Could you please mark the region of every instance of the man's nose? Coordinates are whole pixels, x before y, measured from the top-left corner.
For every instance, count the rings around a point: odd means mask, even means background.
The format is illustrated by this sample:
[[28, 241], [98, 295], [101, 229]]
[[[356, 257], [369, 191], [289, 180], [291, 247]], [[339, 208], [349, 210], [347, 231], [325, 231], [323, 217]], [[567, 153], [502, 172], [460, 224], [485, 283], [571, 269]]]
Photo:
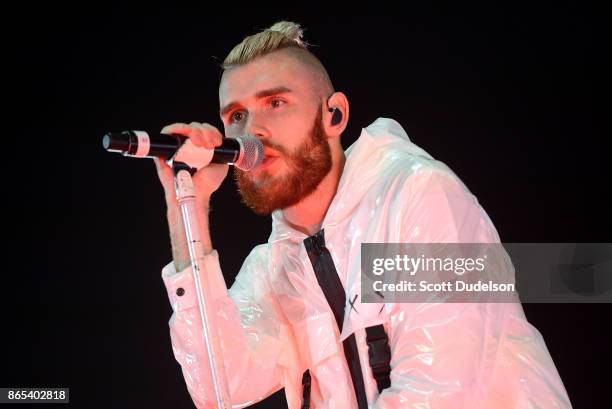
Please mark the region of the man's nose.
[[265, 124], [264, 118], [256, 113], [252, 113], [247, 119], [246, 128], [245, 130], [249, 135], [257, 137], [259, 139], [267, 139], [269, 136], [269, 132]]

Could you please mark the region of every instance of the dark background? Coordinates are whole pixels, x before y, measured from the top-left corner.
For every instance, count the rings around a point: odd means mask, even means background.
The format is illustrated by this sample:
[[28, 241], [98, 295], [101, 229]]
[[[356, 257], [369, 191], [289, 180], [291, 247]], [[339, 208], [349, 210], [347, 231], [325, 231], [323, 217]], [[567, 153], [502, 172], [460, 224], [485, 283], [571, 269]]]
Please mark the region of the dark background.
[[[285, 18], [304, 24], [312, 50], [327, 67], [336, 88], [348, 94], [352, 116], [342, 144], [348, 148], [363, 128], [380, 116], [398, 119], [415, 143], [451, 167], [474, 193], [495, 224], [504, 242], [609, 242], [610, 151], [596, 115], [608, 47], [604, 42], [602, 10], [564, 2], [542, 7], [477, 7], [427, 11], [389, 11], [390, 16], [372, 15], [365, 9], [360, 17], [326, 11], [311, 15], [271, 9], [248, 10], [231, 3], [215, 14], [206, 9], [163, 9], [102, 5], [41, 7], [24, 5], [20, 11], [4, 15], [4, 122], [9, 151], [4, 157], [4, 255], [1, 387], [70, 387], [72, 408], [186, 408], [193, 407], [171, 349], [168, 326], [171, 310], [160, 275], [161, 269], [171, 258], [162, 191], [150, 160], [132, 160], [102, 151], [101, 136], [108, 131], [139, 129], [155, 132], [171, 122], [209, 122], [222, 128], [218, 116], [218, 62], [244, 37]], [[610, 304], [527, 304], [523, 306], [530, 322], [542, 333], [575, 408], [603, 407], [610, 365], [609, 340]], [[254, 216], [240, 204], [230, 176], [213, 200], [212, 235], [229, 284], [253, 245], [266, 241], [270, 231], [269, 219]], [[282, 391], [256, 407], [286, 407]]]

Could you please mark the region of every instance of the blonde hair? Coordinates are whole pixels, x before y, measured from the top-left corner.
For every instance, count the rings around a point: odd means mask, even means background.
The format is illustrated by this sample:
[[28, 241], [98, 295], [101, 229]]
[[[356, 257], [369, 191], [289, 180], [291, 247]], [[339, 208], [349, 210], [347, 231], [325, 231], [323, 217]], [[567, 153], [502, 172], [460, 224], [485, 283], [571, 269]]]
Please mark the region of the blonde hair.
[[225, 70], [237, 66], [245, 65], [258, 58], [282, 49], [293, 47], [305, 50], [308, 54], [312, 55], [308, 49], [308, 45], [303, 39], [303, 30], [299, 24], [293, 22], [281, 21], [258, 33], [247, 37], [232, 49], [223, 62], [222, 69]]

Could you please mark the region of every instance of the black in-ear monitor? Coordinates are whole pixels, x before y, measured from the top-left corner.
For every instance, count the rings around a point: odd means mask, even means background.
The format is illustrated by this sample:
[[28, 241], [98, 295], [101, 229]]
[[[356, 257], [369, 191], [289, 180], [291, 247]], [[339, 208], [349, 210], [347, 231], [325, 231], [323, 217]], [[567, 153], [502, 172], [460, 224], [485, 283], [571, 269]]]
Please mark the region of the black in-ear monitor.
[[337, 108], [330, 108], [330, 112], [333, 112], [331, 121], [331, 125], [338, 125], [342, 120], [342, 112]]

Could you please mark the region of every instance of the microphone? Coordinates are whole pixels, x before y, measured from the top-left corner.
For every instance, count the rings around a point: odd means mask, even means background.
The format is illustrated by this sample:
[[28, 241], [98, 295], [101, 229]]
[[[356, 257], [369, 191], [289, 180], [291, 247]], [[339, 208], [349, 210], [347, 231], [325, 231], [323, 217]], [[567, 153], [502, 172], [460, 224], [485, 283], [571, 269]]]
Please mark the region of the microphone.
[[176, 134], [150, 134], [145, 131], [127, 131], [106, 133], [103, 137], [102, 143], [105, 150], [111, 152], [117, 152], [129, 157], [150, 158], [156, 157], [163, 159], [183, 162], [194, 168], [198, 169], [212, 163], [231, 164], [244, 171], [249, 171], [260, 165], [264, 158], [263, 145], [257, 138], [250, 136], [241, 136], [234, 138], [224, 138], [221, 146], [211, 149], [193, 146], [187, 136]]

